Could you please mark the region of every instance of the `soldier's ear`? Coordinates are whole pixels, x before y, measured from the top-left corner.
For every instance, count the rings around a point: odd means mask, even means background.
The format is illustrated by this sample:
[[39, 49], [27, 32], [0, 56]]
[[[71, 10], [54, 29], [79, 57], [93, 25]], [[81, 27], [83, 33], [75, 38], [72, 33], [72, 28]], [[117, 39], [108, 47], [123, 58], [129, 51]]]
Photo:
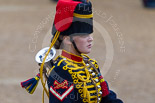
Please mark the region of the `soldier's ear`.
[[63, 39], [63, 43], [66, 44], [71, 45], [72, 44], [70, 40], [70, 37], [68, 36], [64, 36]]

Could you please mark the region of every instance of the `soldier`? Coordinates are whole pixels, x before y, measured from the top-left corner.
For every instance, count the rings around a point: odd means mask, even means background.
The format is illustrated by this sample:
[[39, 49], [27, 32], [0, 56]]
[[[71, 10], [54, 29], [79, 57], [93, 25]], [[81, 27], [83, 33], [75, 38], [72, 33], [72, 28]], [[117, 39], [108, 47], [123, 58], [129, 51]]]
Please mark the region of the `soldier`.
[[[42, 54], [45, 54], [45, 57], [39, 55], [39, 62], [41, 59], [41, 66], [40, 71], [35, 78], [29, 79], [23, 82], [21, 82], [21, 86], [26, 89], [29, 93], [33, 93], [40, 78], [43, 85], [44, 90], [49, 98], [49, 103], [105, 103], [124, 103], [119, 99], [117, 98], [115, 93], [109, 89], [107, 82], [103, 78], [100, 72], [99, 66], [96, 61], [90, 58], [86, 54], [91, 52], [92, 43], [93, 39], [91, 35], [93, 32], [93, 21], [92, 6], [91, 2], [84, 0], [59, 0], [57, 4], [55, 18], [52, 31], [53, 37], [51, 41], [51, 45], [48, 51], [46, 50], [42, 50], [47, 52]], [[57, 49], [62, 49], [62, 53], [54, 60], [49, 61], [51, 66], [52, 66], [48, 72], [44, 69], [44, 65], [46, 58], [49, 54], [55, 54], [55, 52], [49, 52], [53, 46]], [[43, 82], [43, 72], [47, 81], [48, 91], [45, 87], [45, 82]]]
[[[52, 103], [61, 103], [59, 102], [68, 103], [122, 103], [122, 101], [121, 100], [116, 98], [116, 94], [113, 92], [109, 90], [107, 83], [102, 77], [100, 72], [99, 67], [96, 61], [88, 57], [86, 54], [90, 53], [92, 45], [93, 38], [91, 37], [91, 33], [93, 33], [93, 20], [92, 7], [91, 2], [88, 2], [84, 0], [72, 1], [74, 0], [59, 0], [56, 9], [56, 13], [52, 32], [53, 36], [52, 41], [56, 40], [54, 47], [57, 49], [62, 49], [62, 53], [55, 59], [54, 64], [48, 75], [47, 83], [49, 88], [49, 102]], [[55, 39], [56, 35], [59, 38]]]

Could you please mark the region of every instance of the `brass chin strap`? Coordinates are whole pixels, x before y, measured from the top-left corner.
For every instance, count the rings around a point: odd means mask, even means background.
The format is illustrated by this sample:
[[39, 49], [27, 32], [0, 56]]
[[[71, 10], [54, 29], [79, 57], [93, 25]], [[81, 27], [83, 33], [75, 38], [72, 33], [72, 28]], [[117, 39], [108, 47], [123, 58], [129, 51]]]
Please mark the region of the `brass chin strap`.
[[72, 36], [70, 36], [70, 40], [72, 43], [75, 50], [80, 54], [81, 54], [81, 53], [77, 47], [75, 42], [74, 41]]

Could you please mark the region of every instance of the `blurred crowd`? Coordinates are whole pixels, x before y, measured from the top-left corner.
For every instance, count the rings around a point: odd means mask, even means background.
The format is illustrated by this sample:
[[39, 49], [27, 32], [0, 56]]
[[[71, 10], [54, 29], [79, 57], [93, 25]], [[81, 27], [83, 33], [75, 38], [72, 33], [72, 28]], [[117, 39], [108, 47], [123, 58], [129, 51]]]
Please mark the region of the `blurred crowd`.
[[150, 8], [155, 8], [155, 0], [143, 0], [143, 3], [145, 7]]

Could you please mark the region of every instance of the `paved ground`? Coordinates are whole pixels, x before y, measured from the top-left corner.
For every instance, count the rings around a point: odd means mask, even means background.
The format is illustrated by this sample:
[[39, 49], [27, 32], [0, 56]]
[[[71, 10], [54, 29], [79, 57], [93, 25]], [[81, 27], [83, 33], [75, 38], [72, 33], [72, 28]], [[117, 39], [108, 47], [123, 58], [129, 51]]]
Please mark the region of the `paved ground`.
[[[155, 39], [155, 29], [154, 31], [155, 23], [155, 9], [146, 9], [142, 7], [141, 0], [96, 0], [92, 0], [94, 7], [94, 25], [95, 30], [94, 35], [94, 44], [92, 52], [90, 56], [95, 58], [99, 62], [102, 73], [104, 75], [105, 79], [109, 81], [110, 87], [117, 92], [118, 96], [126, 103], [154, 103], [155, 99], [155, 84], [154, 80], [155, 76], [155, 65], [154, 61], [155, 53], [154, 43]], [[0, 0], [0, 58], [1, 64], [0, 71], [0, 97], [1, 103], [41, 103], [41, 96], [42, 88], [40, 83], [36, 91], [33, 95], [29, 95], [25, 90], [20, 87], [20, 82], [24, 80], [34, 76], [38, 71], [38, 66], [34, 59], [36, 53], [42, 48], [49, 45], [50, 37], [51, 37], [50, 32], [52, 26], [53, 16], [55, 12], [55, 6], [56, 4], [47, 0], [10, 0]], [[48, 101], [46, 97], [46, 102]]]

